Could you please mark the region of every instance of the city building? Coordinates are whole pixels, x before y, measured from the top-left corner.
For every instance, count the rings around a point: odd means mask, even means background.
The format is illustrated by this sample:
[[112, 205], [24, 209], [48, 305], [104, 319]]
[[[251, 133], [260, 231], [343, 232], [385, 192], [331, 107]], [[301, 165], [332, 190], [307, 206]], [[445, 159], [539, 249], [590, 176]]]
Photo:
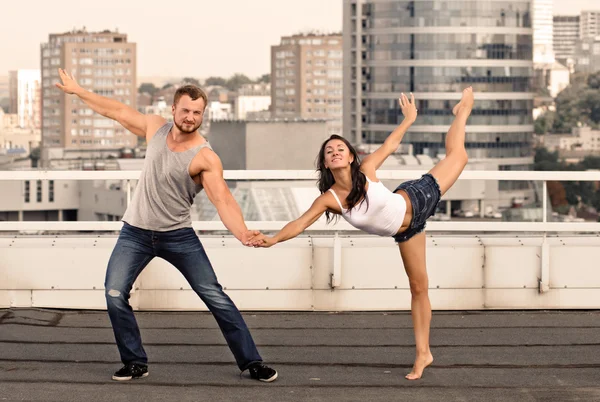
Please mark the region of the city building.
[[40, 70], [30, 70], [20, 69], [22, 70], [10, 71], [8, 84], [9, 92], [9, 113], [18, 115], [18, 126], [21, 128], [28, 128], [41, 129], [41, 79]]
[[323, 35], [317, 34], [304, 34], [282, 37], [279, 45], [271, 46], [271, 96], [272, 100], [271, 109], [273, 117], [312, 119], [328, 119], [328, 130], [330, 134], [342, 134], [342, 113], [343, 71], [342, 36], [338, 34]]
[[233, 112], [234, 118], [242, 120], [247, 119], [249, 113], [269, 111], [271, 104], [271, 84], [267, 83], [255, 83], [251, 84], [247, 84], [242, 86], [233, 97], [232, 102]]
[[574, 71], [582, 73], [593, 73], [600, 70], [600, 35], [593, 37], [588, 37], [578, 40], [575, 47], [574, 62]]
[[520, 158], [519, 166], [532, 165], [532, 111], [534, 95], [532, 91], [533, 63], [533, 34], [530, 2], [464, 1], [433, 2], [433, 9], [430, 2], [376, 1], [344, 0], [344, 133], [355, 143], [382, 143], [389, 134], [403, 119], [398, 103], [401, 93], [414, 92], [420, 116], [402, 141], [412, 145], [415, 154], [427, 154], [433, 157], [444, 153], [445, 134], [453, 119], [451, 109], [461, 96], [460, 91], [471, 84], [476, 94], [474, 110], [470, 118], [466, 138], [466, 145], [470, 158]]
[[580, 14], [580, 38], [582, 39], [591, 38], [600, 35], [600, 10], [583, 10]]
[[0, 100], [1, 100], [5, 98], [9, 99], [9, 91], [8, 86], [9, 88], [9, 82], [8, 84], [9, 79], [8, 76], [0, 76]]
[[541, 137], [541, 142], [545, 148], [552, 152], [559, 151], [559, 155], [563, 157], [574, 157], [575, 155], [584, 156], [593, 154], [597, 155], [600, 150], [600, 130], [595, 130], [587, 126], [573, 128], [571, 134], [546, 134]]
[[48, 42], [41, 45], [42, 91], [43, 108], [42, 119], [42, 146], [47, 147], [58, 147], [80, 149], [99, 147], [119, 148], [135, 146], [138, 139], [119, 124], [95, 113], [75, 96], [67, 95], [54, 86], [59, 81], [58, 68], [63, 68], [74, 74], [79, 84], [86, 89], [136, 108], [137, 87], [136, 82], [136, 44], [127, 41], [127, 35], [107, 30], [100, 32], [89, 32], [83, 29], [59, 34], [50, 34]]
[[580, 16], [560, 15], [555, 15], [553, 18], [553, 47], [556, 60], [568, 67], [572, 66], [574, 62], [575, 46], [580, 37]]
[[553, 4], [554, 0], [533, 0], [533, 19], [532, 23], [533, 27], [533, 45], [534, 63], [552, 64], [555, 60], [553, 46]]
[[564, 89], [570, 84], [570, 72], [567, 67], [556, 61], [552, 63], [543, 63], [535, 64], [535, 79], [534, 86], [536, 90], [541, 89], [545, 91], [547, 96], [554, 98]]

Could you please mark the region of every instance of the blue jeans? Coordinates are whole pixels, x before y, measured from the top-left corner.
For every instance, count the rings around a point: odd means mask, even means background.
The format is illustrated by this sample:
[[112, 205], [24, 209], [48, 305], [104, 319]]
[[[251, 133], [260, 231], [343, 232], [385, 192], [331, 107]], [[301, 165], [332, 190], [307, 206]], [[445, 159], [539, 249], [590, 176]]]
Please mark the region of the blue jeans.
[[406, 230], [393, 236], [394, 240], [399, 244], [408, 240], [425, 229], [427, 219], [435, 214], [436, 209], [441, 197], [441, 191], [436, 179], [429, 173], [425, 173], [420, 179], [407, 181], [400, 184], [394, 191], [403, 190], [407, 193], [411, 203], [413, 213], [410, 225]]
[[129, 303], [130, 291], [135, 280], [148, 263], [155, 257], [160, 257], [171, 263], [180, 271], [214, 316], [236, 360], [238, 367], [243, 371], [253, 363], [262, 361], [248, 329], [238, 309], [229, 297], [224, 293], [201, 243], [192, 228], [186, 228], [165, 232], [157, 232], [141, 229], [125, 223], [109, 261], [105, 282], [105, 292], [108, 311], [121, 359], [124, 364], [134, 363], [147, 365], [147, 356], [142, 345], [139, 328]]

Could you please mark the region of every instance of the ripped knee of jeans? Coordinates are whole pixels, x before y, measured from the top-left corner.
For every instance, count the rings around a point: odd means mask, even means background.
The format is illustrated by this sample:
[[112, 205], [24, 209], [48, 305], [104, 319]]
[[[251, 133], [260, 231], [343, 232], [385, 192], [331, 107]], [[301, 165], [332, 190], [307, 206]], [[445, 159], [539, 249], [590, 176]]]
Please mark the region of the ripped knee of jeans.
[[113, 289], [109, 289], [111, 290], [108, 290], [107, 294], [112, 297], [119, 297], [121, 296], [121, 292], [117, 290]]

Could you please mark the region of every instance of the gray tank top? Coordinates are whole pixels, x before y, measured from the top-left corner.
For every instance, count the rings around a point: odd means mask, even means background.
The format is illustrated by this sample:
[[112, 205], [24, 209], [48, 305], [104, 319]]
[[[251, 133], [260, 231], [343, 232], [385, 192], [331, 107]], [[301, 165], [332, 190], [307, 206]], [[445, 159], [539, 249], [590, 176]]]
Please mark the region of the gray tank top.
[[202, 186], [195, 183], [189, 173], [189, 165], [198, 152], [205, 147], [212, 149], [208, 142], [182, 152], [172, 152], [167, 145], [167, 136], [174, 123], [170, 122], [162, 126], [156, 133], [148, 144], [144, 163], [140, 178], [134, 192], [133, 197], [122, 219], [126, 223], [139, 228], [155, 231], [167, 231], [189, 227], [192, 227], [190, 212], [196, 194], [202, 190]]

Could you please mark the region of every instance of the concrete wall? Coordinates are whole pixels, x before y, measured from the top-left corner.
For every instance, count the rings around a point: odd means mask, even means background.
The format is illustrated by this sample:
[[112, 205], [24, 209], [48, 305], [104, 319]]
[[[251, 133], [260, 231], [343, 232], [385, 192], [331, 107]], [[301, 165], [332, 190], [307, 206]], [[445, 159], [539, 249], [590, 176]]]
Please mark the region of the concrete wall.
[[212, 121], [208, 139], [215, 152], [219, 155], [223, 164], [224, 170], [242, 170], [246, 169], [246, 121]]
[[315, 161], [322, 143], [328, 136], [327, 125], [325, 121], [301, 121], [297, 122], [291, 121], [280, 121], [278, 122], [248, 122], [247, 129], [247, 169], [285, 169], [290, 170], [315, 169]]
[[233, 170], [246, 169], [250, 170], [263, 169], [289, 170], [300, 169], [315, 169], [314, 162], [323, 141], [328, 137], [327, 126], [325, 121], [318, 120], [286, 121], [281, 120], [273, 121], [212, 121], [209, 140], [215, 151], [220, 157], [225, 170]]
[[[114, 217], [112, 220], [116, 220], [124, 215], [127, 206], [125, 185], [125, 181], [82, 181], [80, 185], [81, 187], [81, 207], [78, 213], [78, 220], [83, 221], [111, 220], [112, 219], [105, 219], [107, 215]], [[132, 184], [132, 197], [134, 188]], [[98, 214], [103, 215], [101, 219]]]
[[[370, 310], [406, 310], [410, 308], [410, 294], [407, 280], [398, 250], [392, 239], [366, 236], [341, 237], [341, 269], [334, 273], [333, 254], [334, 238], [330, 236], [297, 238], [269, 249], [245, 248], [234, 237], [201, 237], [221, 284], [242, 310], [329, 310], [333, 311]], [[600, 308], [600, 271], [596, 268], [600, 256], [600, 238], [593, 236], [565, 236], [549, 237], [544, 247], [543, 238], [520, 235], [497, 236], [427, 236], [427, 258], [432, 307], [437, 310], [538, 309]], [[79, 236], [49, 237], [0, 237], [0, 307], [32, 307], [105, 309], [103, 284], [106, 266], [117, 236]], [[205, 307], [177, 270], [161, 259], [154, 259], [137, 280], [131, 299], [133, 307], [140, 310], [204, 310]], [[540, 293], [540, 277], [549, 288]], [[333, 273], [339, 286], [330, 287]], [[542, 261], [548, 260], [548, 269], [544, 275]]]
[[37, 180], [29, 180], [29, 202], [25, 202], [25, 181], [6, 181], [0, 182], [0, 207], [0, 211], [22, 211], [54, 210], [79, 209], [79, 185], [77, 181], [73, 180], [54, 180], [54, 202], [49, 201], [49, 193], [50, 181], [46, 180], [41, 181], [42, 189], [42, 202], [37, 201]]

